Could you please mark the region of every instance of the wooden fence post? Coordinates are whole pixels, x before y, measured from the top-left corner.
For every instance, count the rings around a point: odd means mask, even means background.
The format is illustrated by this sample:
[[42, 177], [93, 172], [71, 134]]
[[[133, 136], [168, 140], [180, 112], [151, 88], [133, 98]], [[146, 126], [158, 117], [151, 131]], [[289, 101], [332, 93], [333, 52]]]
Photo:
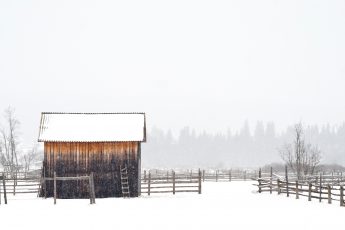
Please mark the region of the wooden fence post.
[[332, 180], [332, 185], [334, 181], [334, 175], [332, 170], [331, 178], [332, 176], [331, 182]]
[[328, 204], [331, 204], [332, 203], [331, 192], [331, 187], [328, 183], [327, 187], [328, 193]]
[[173, 183], [173, 195], [175, 195], [175, 171], [173, 171], [172, 173], [173, 179], [172, 177]]
[[299, 199], [299, 192], [298, 181], [296, 181], [296, 187], [295, 185], [296, 195], [296, 199]]
[[92, 192], [92, 182], [91, 175], [90, 173], [89, 180], [89, 189], [90, 203], [91, 205], [93, 203]]
[[316, 187], [319, 182], [319, 180], [318, 176], [316, 176], [315, 181], [315, 189], [317, 193], [318, 189], [317, 187]]
[[90, 200], [90, 204], [95, 204], [95, 194], [94, 183], [94, 179], [93, 172], [91, 172], [89, 178], [89, 188]]
[[146, 175], [146, 170], [144, 170], [144, 182], [146, 183], [147, 180]]
[[273, 182], [272, 184], [273, 180], [273, 170], [271, 166], [270, 171], [270, 194], [272, 194], [272, 186]]
[[322, 202], [322, 176], [320, 172], [319, 185], [319, 202]]
[[95, 201], [95, 189], [94, 178], [94, 174], [95, 173], [91, 172], [92, 186], [92, 190], [93, 204], [97, 203]]
[[149, 170], [148, 181], [148, 194], [150, 197], [150, 191], [151, 177], [151, 173]]
[[203, 183], [205, 180], [205, 170], [203, 170]]
[[216, 182], [218, 182], [218, 170], [216, 170]]
[[340, 172], [340, 181], [343, 182], [343, 172]]
[[47, 183], [45, 176], [43, 179], [44, 185], [43, 183], [44, 187], [44, 197], [46, 200], [47, 196], [47, 187], [46, 183]]
[[54, 206], [56, 203], [56, 199], [57, 195], [56, 188], [56, 173], [54, 170]]
[[45, 167], [43, 167], [43, 181], [44, 185], [43, 183], [44, 189], [43, 187], [44, 191], [44, 197], [46, 200], [47, 194], [47, 189], [45, 188], [47, 188], [46, 184], [45, 173]]
[[198, 193], [201, 194], [201, 188], [202, 190], [201, 183], [201, 172], [199, 168], [199, 175], [198, 180], [199, 184], [198, 189]]
[[259, 170], [259, 180], [258, 178], [259, 182], [259, 193], [263, 192], [262, 191], [261, 184], [261, 167]]
[[311, 193], [312, 189], [312, 185], [309, 181], [308, 186], [309, 184], [308, 193], [308, 201], [311, 201]]
[[4, 173], [2, 174], [3, 178], [3, 186], [4, 200], [4, 204], [7, 204], [7, 200], [6, 185], [5, 178], [5, 174]]
[[287, 197], [289, 197], [289, 188], [288, 173], [288, 169], [286, 164], [285, 166], [285, 173], [286, 185], [286, 189]]
[[280, 188], [280, 181], [281, 180], [277, 179], [277, 187], [278, 195], [281, 193]]
[[230, 174], [232, 174], [232, 170], [230, 168], [229, 173], [229, 180], [231, 183], [231, 179], [232, 175]]
[[344, 193], [343, 186], [340, 186], [340, 206], [344, 206], [344, 196], [343, 198]]
[[16, 177], [17, 171], [16, 171], [13, 176], [14, 177], [13, 180], [13, 196], [15, 196], [16, 192]]

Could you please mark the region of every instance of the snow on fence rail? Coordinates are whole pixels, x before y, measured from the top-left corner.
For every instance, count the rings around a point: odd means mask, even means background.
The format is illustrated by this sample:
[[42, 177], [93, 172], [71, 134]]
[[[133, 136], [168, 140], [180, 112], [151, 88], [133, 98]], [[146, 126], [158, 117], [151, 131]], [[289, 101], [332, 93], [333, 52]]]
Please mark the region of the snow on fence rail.
[[169, 175], [169, 173], [163, 177], [158, 175], [152, 175], [150, 171], [146, 176], [146, 171], [141, 183], [141, 193], [147, 193], [149, 196], [152, 193], [172, 193], [174, 194], [184, 192], [196, 192], [201, 195], [201, 187], [202, 189], [201, 182], [202, 180], [201, 171], [199, 170], [197, 175], [190, 175], [187, 177], [183, 174], [176, 174], [173, 170]]
[[40, 178], [35, 176], [37, 175], [28, 173], [23, 174], [16, 172], [13, 176], [8, 173], [2, 172], [0, 177], [0, 205], [1, 203], [1, 197], [3, 192], [4, 202], [6, 205], [7, 203], [7, 194], [11, 194], [14, 196], [17, 194], [25, 194], [29, 193], [38, 194], [40, 183]]
[[[208, 181], [220, 182], [243, 181], [244, 181], [259, 177], [257, 171], [237, 170], [233, 170], [229, 169], [231, 170], [201, 170], [201, 177], [203, 182]], [[156, 177], [163, 178], [167, 178], [171, 177], [172, 171], [173, 170], [162, 170], [154, 169], [152, 170], [148, 170], [148, 172], [145, 169], [142, 174], [142, 180], [147, 180], [148, 173], [149, 171], [153, 177], [158, 178]], [[198, 176], [199, 170], [182, 170], [180, 171], [176, 170], [175, 173], [178, 173], [180, 177], [184, 177], [187, 179]]]
[[293, 181], [288, 175], [287, 170], [286, 171], [284, 180], [282, 177], [277, 178], [271, 171], [270, 177], [262, 177], [261, 169], [259, 172], [259, 177], [255, 180], [259, 183], [254, 185], [258, 187], [258, 193], [266, 192], [270, 192], [271, 195], [274, 191], [278, 193], [278, 195], [283, 193], [288, 197], [291, 195], [295, 195], [296, 200], [301, 196], [308, 197], [308, 202], [315, 198], [321, 202], [326, 199], [329, 204], [331, 204], [333, 200], [339, 202], [340, 206], [345, 206], [344, 199], [344, 182], [345, 182], [342, 178], [331, 178], [325, 175], [320, 174], [319, 176], [315, 177], [309, 177], [305, 179], [301, 180], [297, 180]]
[[230, 181], [228, 182], [235, 181], [245, 181], [251, 178], [255, 178], [258, 176], [257, 175], [256, 171], [236, 170], [237, 171], [229, 170], [223, 170], [207, 171], [203, 170], [203, 181], [212, 181], [219, 182]]

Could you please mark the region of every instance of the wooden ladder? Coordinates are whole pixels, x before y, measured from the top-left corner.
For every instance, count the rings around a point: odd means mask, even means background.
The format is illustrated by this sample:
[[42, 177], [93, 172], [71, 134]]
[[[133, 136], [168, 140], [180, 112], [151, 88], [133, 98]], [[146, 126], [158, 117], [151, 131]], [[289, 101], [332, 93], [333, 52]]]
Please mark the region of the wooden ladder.
[[129, 198], [130, 196], [129, 186], [128, 177], [128, 172], [126, 164], [123, 168], [120, 165], [121, 180], [121, 182], [122, 194], [125, 199], [126, 197]]

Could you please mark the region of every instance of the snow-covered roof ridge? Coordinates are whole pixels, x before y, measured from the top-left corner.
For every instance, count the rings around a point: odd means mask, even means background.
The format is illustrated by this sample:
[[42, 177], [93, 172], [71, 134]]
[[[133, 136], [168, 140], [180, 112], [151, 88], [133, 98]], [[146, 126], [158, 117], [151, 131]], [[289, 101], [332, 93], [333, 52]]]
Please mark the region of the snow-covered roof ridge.
[[146, 114], [143, 112], [41, 112], [41, 114], [92, 114], [90, 115], [95, 114]]
[[141, 112], [91, 113], [76, 113], [54, 112], [42, 112], [38, 140], [40, 142], [114, 142], [135, 141], [146, 142], [146, 122], [145, 113]]

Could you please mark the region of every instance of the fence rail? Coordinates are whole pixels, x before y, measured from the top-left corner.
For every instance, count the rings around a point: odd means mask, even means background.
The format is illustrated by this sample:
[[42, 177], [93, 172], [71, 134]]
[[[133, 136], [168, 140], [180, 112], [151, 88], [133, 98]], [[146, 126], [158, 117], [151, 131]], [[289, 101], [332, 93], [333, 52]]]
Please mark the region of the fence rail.
[[[249, 180], [258, 177], [258, 171], [252, 170], [233, 170], [201, 170], [201, 178], [203, 182], [207, 181], [220, 182], [243, 181]], [[160, 170], [155, 169], [151, 170], [144, 170], [142, 173], [142, 180], [146, 181], [147, 179], [148, 173], [151, 173], [151, 177], [166, 179], [166, 180], [171, 179], [172, 170]], [[198, 177], [199, 173], [199, 170], [176, 170], [175, 172], [178, 176], [182, 178], [189, 179], [193, 177]]]
[[156, 175], [152, 176], [150, 171], [147, 176], [145, 172], [144, 179], [143, 177], [141, 184], [141, 193], [146, 193], [150, 196], [153, 193], [170, 193], [174, 194], [184, 192], [195, 192], [201, 195], [202, 184], [201, 186], [202, 176], [199, 170], [197, 175], [191, 175], [188, 177], [182, 174], [176, 174], [173, 170], [171, 173], [164, 176], [164, 177]]
[[6, 205], [7, 203], [7, 198], [8, 194], [13, 194], [11, 195], [16, 196], [18, 194], [38, 194], [40, 183], [40, 177], [36, 176], [36, 170], [35, 173], [27, 172], [25, 174], [20, 172], [17, 172], [13, 175], [11, 175], [7, 172], [1, 172], [0, 175], [0, 205], [2, 201], [1, 197], [3, 196], [4, 202]]
[[54, 172], [54, 176], [53, 178], [43, 177], [42, 180], [42, 184], [45, 198], [47, 193], [46, 188], [46, 181], [54, 181], [53, 185], [54, 191], [54, 205], [56, 204], [57, 194], [57, 181], [79, 180], [88, 180], [89, 184], [89, 190], [90, 204], [95, 204], [95, 194], [94, 183], [93, 172], [88, 176], [67, 177], [58, 177], [56, 176], [56, 172]]
[[276, 192], [279, 194], [286, 194], [287, 198], [292, 194], [297, 200], [301, 196], [308, 197], [308, 201], [312, 201], [313, 198], [321, 202], [325, 199], [330, 204], [334, 201], [339, 202], [340, 206], [345, 206], [344, 199], [344, 180], [341, 174], [341, 177], [335, 179], [333, 175], [323, 175], [321, 174], [317, 176], [305, 178], [299, 181], [296, 177], [290, 178], [286, 167], [285, 177], [272, 174], [272, 168], [269, 176], [263, 176], [260, 169], [259, 173], [259, 177], [255, 180], [259, 183], [254, 185], [258, 187], [258, 193], [267, 192], [271, 193]]

